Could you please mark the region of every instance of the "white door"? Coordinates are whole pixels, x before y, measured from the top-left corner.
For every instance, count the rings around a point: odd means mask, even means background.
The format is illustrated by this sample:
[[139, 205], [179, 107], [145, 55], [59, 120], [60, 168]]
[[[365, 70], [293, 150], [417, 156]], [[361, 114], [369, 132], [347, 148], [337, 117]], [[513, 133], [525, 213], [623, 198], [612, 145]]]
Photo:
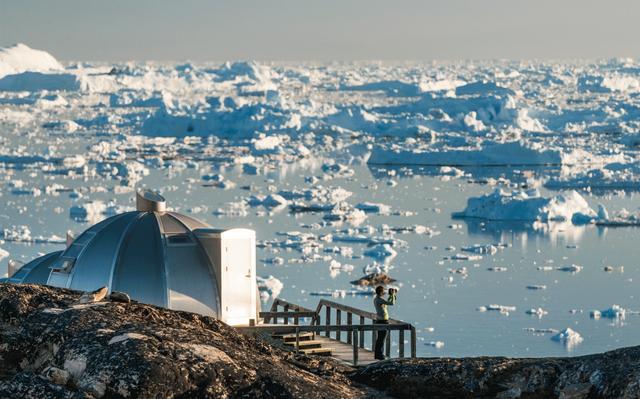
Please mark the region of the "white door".
[[255, 290], [255, 277], [253, 274], [254, 250], [250, 238], [231, 238], [222, 240], [224, 253], [223, 260], [223, 272], [224, 276], [222, 289], [224, 321], [231, 325], [249, 325], [249, 319], [256, 319]]

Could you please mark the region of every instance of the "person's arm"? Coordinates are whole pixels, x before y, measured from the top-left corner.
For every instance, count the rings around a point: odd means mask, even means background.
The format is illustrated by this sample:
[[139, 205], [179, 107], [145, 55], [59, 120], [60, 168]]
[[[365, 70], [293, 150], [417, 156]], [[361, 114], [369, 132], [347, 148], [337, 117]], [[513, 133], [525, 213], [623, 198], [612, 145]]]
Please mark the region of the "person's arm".
[[389, 305], [393, 306], [395, 304], [397, 297], [396, 299], [397, 290], [390, 288], [389, 290], [388, 299], [389, 300], [385, 301], [387, 305]]

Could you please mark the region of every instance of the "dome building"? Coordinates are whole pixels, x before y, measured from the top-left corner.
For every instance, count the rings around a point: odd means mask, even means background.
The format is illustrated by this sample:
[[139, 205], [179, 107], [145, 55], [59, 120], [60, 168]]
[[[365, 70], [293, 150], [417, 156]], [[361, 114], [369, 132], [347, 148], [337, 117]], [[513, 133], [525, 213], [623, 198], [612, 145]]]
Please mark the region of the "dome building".
[[193, 218], [166, 210], [166, 201], [159, 194], [146, 190], [136, 194], [136, 211], [122, 213], [108, 218], [87, 229], [70, 243], [65, 250], [46, 254], [26, 264], [14, 272], [10, 271], [6, 281], [14, 283], [34, 283], [85, 291], [92, 291], [104, 286], [110, 291], [124, 292], [137, 301], [176, 310], [183, 310], [216, 317], [231, 325], [246, 325], [256, 320], [259, 307], [256, 277], [255, 232], [247, 229], [219, 230]]

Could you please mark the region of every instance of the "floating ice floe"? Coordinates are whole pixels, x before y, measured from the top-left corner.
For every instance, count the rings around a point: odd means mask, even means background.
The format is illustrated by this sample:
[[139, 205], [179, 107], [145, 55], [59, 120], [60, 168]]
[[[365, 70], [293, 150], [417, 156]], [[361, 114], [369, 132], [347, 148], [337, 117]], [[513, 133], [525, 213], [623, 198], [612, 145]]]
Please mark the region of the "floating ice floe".
[[502, 314], [509, 315], [510, 312], [515, 312], [517, 307], [513, 306], [509, 306], [494, 304], [489, 304], [491, 305], [481, 306], [477, 308], [477, 311], [483, 312], [490, 311], [497, 311]]
[[631, 212], [623, 208], [619, 211], [615, 212], [612, 216], [601, 203], [598, 207], [598, 212], [597, 217], [595, 221], [596, 224], [602, 226], [620, 227], [629, 226], [640, 226], [640, 212]]
[[397, 256], [397, 253], [390, 244], [379, 244], [370, 248], [363, 253], [364, 256], [386, 261], [390, 261], [392, 259]]
[[355, 208], [368, 213], [375, 213], [385, 215], [391, 213], [391, 207], [380, 203], [364, 202], [362, 203], [358, 203]]
[[583, 342], [583, 338], [579, 333], [575, 331], [570, 328], [566, 328], [550, 338], [553, 340], [559, 342], [563, 344], [570, 349], [579, 344]]
[[476, 255], [462, 254], [458, 253], [458, 254], [443, 257], [443, 260], [447, 260], [466, 261], [476, 261], [481, 260], [483, 259], [482, 255]]
[[268, 277], [263, 277], [257, 276], [257, 284], [260, 294], [261, 300], [266, 302], [270, 298], [274, 298], [278, 297], [280, 293], [283, 288], [283, 284], [280, 280], [270, 274]]
[[601, 311], [595, 310], [590, 311], [590, 317], [594, 319], [606, 318], [611, 319], [623, 320], [626, 318], [627, 310], [619, 305], [614, 304], [609, 308]]
[[568, 272], [573, 274], [580, 273], [578, 272], [582, 271], [583, 267], [578, 265], [573, 264], [567, 266], [557, 267], [556, 270], [561, 271]]
[[268, 196], [260, 195], [251, 196], [251, 197], [247, 199], [247, 203], [252, 207], [263, 206], [266, 208], [282, 208], [288, 205], [288, 201], [280, 195], [276, 194], [269, 194]]
[[504, 248], [504, 245], [493, 245], [489, 244], [485, 245], [479, 244], [475, 244], [475, 245], [464, 247], [459, 248], [465, 252], [469, 252], [479, 254], [488, 254], [492, 255], [498, 252], [498, 250]]
[[94, 224], [107, 217], [112, 216], [130, 209], [126, 207], [116, 205], [115, 203], [106, 203], [102, 201], [92, 201], [81, 204], [72, 206], [69, 211], [69, 216], [73, 219], [79, 221], [88, 222]]
[[345, 272], [350, 272], [354, 270], [354, 266], [350, 264], [344, 264], [339, 262], [335, 260], [331, 260], [329, 267], [331, 270]]
[[388, 149], [378, 146], [373, 151], [367, 163], [388, 165], [397, 164], [409, 165], [454, 166], [478, 166], [482, 165], [491, 166], [538, 165], [576, 165], [603, 164], [607, 162], [625, 161], [624, 155], [620, 154], [609, 156], [597, 156], [581, 149], [566, 150], [560, 149], [549, 149], [537, 144], [518, 141], [505, 143], [487, 142], [480, 146], [465, 149], [409, 150]]
[[453, 217], [464, 218], [480, 218], [489, 220], [522, 221], [558, 222], [569, 221], [575, 224], [582, 224], [589, 223], [595, 219], [596, 214], [583, 197], [575, 191], [571, 191], [550, 198], [542, 197], [537, 189], [521, 191], [506, 192], [498, 188], [493, 193], [479, 197], [469, 198], [464, 211], [454, 213]]
[[13, 226], [3, 229], [1, 233], [1, 238], [6, 241], [12, 242], [35, 243], [40, 243], [61, 244], [66, 243], [66, 238], [61, 237], [54, 235], [47, 237], [41, 236], [37, 236], [33, 237], [31, 232], [28, 226], [22, 225], [17, 226]]
[[559, 333], [559, 330], [550, 328], [536, 328], [530, 327], [524, 329], [525, 331], [530, 332], [534, 334], [555, 334]]
[[545, 310], [539, 307], [540, 308], [533, 308], [526, 311], [526, 313], [530, 315], [534, 315], [538, 317], [538, 318], [542, 318], [543, 316], [548, 314], [548, 311]]

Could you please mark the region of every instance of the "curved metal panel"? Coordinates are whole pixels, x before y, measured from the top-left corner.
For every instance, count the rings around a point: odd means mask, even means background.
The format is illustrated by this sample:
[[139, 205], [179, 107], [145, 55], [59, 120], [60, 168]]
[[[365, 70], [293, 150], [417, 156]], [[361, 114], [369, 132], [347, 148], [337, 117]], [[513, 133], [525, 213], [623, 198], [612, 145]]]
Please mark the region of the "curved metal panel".
[[104, 286], [109, 286], [112, 266], [118, 253], [118, 247], [122, 237], [125, 233], [128, 225], [137, 217], [138, 212], [127, 212], [110, 218], [89, 229], [75, 240], [73, 246], [86, 234], [91, 233], [96, 234], [85, 245], [75, 262], [70, 278], [69, 288], [74, 289], [88, 291], [92, 291]]
[[[187, 240], [172, 241], [173, 236], [165, 234], [164, 239], [165, 262], [169, 299], [169, 305], [170, 309], [188, 311], [213, 316], [218, 316], [219, 302], [218, 286], [211, 266], [205, 252], [198, 241], [188, 229], [178, 220], [171, 215], [165, 214], [157, 217], [162, 220], [163, 227], [170, 224], [166, 219], [171, 219], [182, 227], [182, 236], [186, 236]], [[173, 231], [178, 231], [177, 226], [173, 226]]]
[[57, 251], [42, 256], [26, 264], [15, 273], [11, 278], [7, 279], [7, 282], [15, 283], [36, 284], [46, 284], [48, 280], [50, 272], [51, 272], [50, 267], [59, 257], [63, 251]]
[[198, 220], [185, 215], [180, 214], [173, 212], [168, 212], [168, 214], [179, 221], [190, 230], [205, 228], [212, 228], [205, 223]]
[[154, 213], [143, 213], [129, 228], [118, 253], [116, 262], [112, 277], [111, 290], [128, 293], [133, 300], [164, 307], [168, 307], [167, 298], [167, 291], [162, 241], [157, 220]]

